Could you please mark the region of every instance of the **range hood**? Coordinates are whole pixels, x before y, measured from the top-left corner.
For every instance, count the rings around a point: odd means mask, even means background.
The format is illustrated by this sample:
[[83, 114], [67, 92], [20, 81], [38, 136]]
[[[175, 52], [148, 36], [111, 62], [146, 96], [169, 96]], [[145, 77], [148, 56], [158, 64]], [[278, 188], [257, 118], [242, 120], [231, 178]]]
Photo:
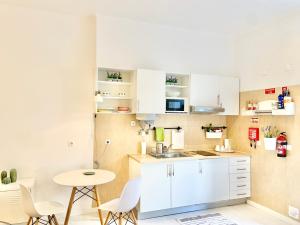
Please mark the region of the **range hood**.
[[215, 106], [217, 107], [209, 106], [190, 106], [190, 112], [194, 114], [215, 114], [223, 112], [225, 112], [225, 109], [221, 107]]

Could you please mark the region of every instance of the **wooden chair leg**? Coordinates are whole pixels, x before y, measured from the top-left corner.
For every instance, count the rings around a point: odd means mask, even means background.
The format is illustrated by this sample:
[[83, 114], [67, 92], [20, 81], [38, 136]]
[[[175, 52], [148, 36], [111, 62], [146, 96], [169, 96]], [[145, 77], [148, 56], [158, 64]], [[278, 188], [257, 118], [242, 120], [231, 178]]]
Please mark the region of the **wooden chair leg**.
[[106, 220], [105, 219], [104, 225], [108, 225], [107, 224], [111, 215], [111, 211], [109, 211], [107, 215]]
[[135, 225], [138, 225], [138, 223], [134, 213], [132, 209], [130, 212], [131, 214]]
[[36, 218], [36, 220], [34, 224], [34, 225], [38, 225], [39, 223], [40, 218]]
[[52, 218], [49, 214], [48, 216], [48, 219], [49, 225], [52, 225]]
[[122, 213], [119, 213], [119, 225], [122, 225]]
[[31, 216], [28, 220], [27, 225], [31, 225], [32, 218]]
[[55, 224], [55, 225], [59, 225], [58, 221], [55, 215], [53, 214], [52, 216], [54, 220]]

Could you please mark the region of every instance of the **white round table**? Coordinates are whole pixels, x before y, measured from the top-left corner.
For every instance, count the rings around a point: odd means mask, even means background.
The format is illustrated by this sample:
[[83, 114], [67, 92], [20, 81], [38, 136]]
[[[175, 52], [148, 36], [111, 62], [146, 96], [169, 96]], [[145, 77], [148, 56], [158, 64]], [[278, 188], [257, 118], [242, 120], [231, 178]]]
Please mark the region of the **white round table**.
[[[80, 199], [85, 196], [86, 196], [94, 200], [99, 207], [100, 203], [101, 205], [99, 196], [97, 190], [96, 186], [110, 182], [115, 179], [115, 174], [112, 172], [107, 170], [93, 169], [84, 169], [80, 170], [76, 170], [62, 173], [54, 177], [53, 180], [57, 184], [65, 186], [72, 187], [72, 191], [65, 220], [63, 225], [68, 225], [71, 212], [73, 204]], [[103, 224], [102, 213], [100, 209], [98, 209], [98, 213], [101, 224]], [[86, 172], [92, 172], [96, 174], [90, 175], [85, 175]]]

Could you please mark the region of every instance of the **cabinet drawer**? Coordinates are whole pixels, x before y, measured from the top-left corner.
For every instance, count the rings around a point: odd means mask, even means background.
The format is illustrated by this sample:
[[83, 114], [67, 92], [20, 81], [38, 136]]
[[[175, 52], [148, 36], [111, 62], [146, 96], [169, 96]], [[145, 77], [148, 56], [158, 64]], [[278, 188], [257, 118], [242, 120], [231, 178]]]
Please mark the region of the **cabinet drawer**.
[[230, 172], [231, 174], [244, 173], [250, 173], [250, 164], [242, 164], [240, 165], [230, 166]]
[[251, 183], [250, 182], [250, 173], [242, 173], [238, 174], [231, 174], [230, 177], [230, 183], [236, 183], [241, 184], [247, 182]]
[[233, 157], [235, 158], [230, 158], [230, 166], [241, 165], [249, 164], [250, 166], [250, 157]]
[[234, 182], [230, 183], [230, 191], [233, 192], [231, 191], [244, 190], [250, 190], [250, 182], [248, 181], [244, 181], [246, 182]]
[[245, 198], [252, 196], [251, 195], [250, 189], [246, 189], [248, 190], [243, 190], [231, 191], [230, 194], [230, 199], [234, 199]]

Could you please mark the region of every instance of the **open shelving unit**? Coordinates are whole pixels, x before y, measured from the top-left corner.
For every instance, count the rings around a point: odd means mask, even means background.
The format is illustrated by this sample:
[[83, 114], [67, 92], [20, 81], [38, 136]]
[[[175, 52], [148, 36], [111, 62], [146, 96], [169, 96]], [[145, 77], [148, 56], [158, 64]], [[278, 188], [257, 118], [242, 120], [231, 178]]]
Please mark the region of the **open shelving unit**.
[[[167, 73], [166, 74], [166, 86], [165, 84], [166, 90], [166, 94], [165, 98], [168, 99], [184, 99], [185, 101], [185, 111], [181, 113], [189, 113], [189, 105], [190, 85], [190, 75], [188, 74]], [[169, 77], [176, 78], [177, 82], [175, 83], [168, 83], [167, 81]], [[173, 114], [177, 112], [172, 112], [166, 111], [166, 113], [171, 113]]]
[[[135, 72], [131, 70], [124, 70], [104, 68], [98, 68], [96, 76], [96, 93], [99, 92], [102, 98], [101, 101], [95, 97], [95, 102], [96, 108], [95, 110], [97, 114], [105, 113], [124, 114], [131, 114], [132, 110], [133, 100], [134, 93], [133, 93], [135, 82], [134, 75], [135, 77]], [[113, 79], [108, 77], [108, 75], [113, 73], [120, 73], [122, 79]], [[118, 111], [118, 107], [128, 107], [130, 111]]]

